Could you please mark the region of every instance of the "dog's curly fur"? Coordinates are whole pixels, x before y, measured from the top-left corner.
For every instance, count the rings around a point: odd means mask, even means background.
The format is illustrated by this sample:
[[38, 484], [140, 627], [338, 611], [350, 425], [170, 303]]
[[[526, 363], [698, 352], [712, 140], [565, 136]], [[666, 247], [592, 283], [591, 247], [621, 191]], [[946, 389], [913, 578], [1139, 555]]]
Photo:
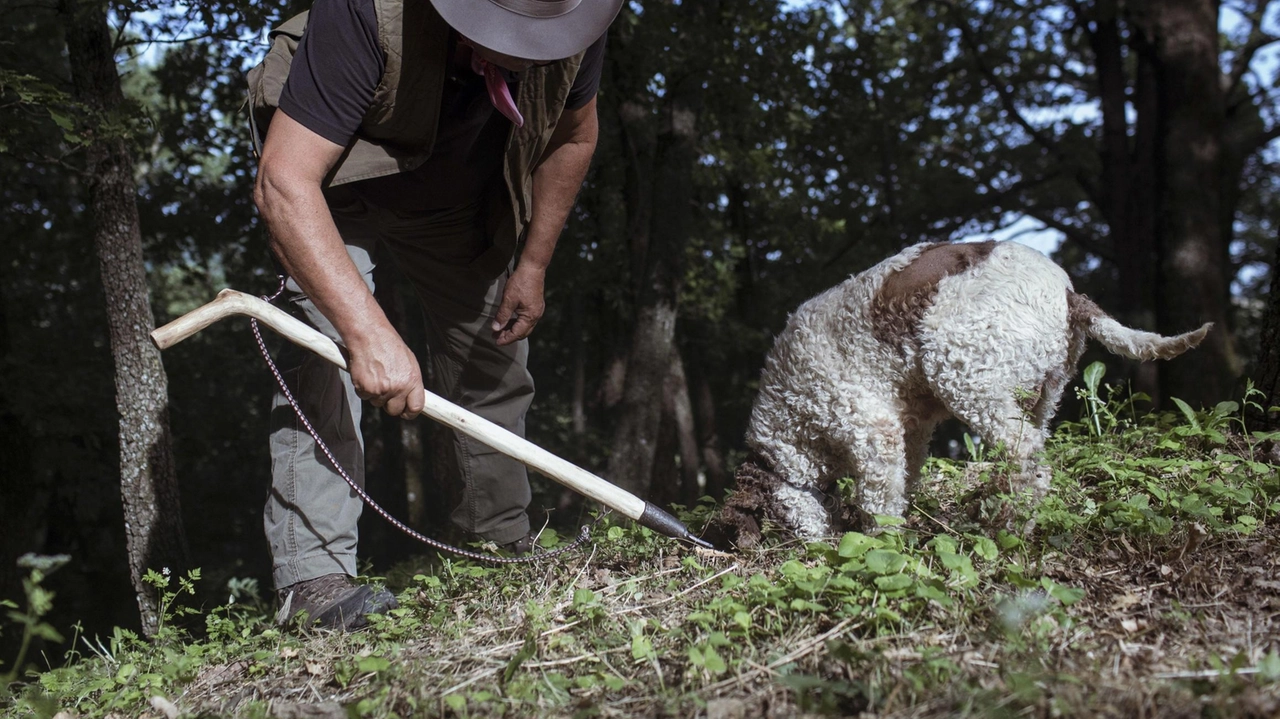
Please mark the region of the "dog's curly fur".
[[854, 507], [866, 514], [903, 516], [927, 454], [929, 439], [938, 422], [952, 415], [960, 419], [988, 445], [1004, 444], [1018, 471], [1012, 486], [1041, 497], [1048, 489], [1049, 471], [1036, 465], [1056, 409], [1089, 337], [1097, 340], [1114, 353], [1143, 360], [1172, 358], [1199, 344], [1211, 326], [1170, 338], [1124, 327], [1074, 290], [1065, 272], [1037, 251], [1009, 241], [966, 244], [922, 244], [913, 246], [804, 303], [790, 318], [768, 356], [746, 439], [758, 465], [730, 501], [739, 529], [752, 530], [743, 517], [771, 518], [803, 537], [827, 536], [834, 528], [827, 495], [838, 478], [855, 479]]

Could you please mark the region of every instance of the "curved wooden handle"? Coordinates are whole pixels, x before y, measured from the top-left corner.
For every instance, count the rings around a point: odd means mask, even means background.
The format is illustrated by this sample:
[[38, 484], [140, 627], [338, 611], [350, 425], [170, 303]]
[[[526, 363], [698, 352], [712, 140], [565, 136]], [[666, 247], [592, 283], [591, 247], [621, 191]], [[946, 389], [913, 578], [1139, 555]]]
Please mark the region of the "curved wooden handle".
[[[521, 437], [428, 391], [423, 413], [435, 420], [466, 434], [544, 474], [550, 478], [635, 520], [645, 515], [647, 503], [634, 495], [579, 467], [549, 452]], [[153, 331], [150, 338], [161, 351], [172, 346], [220, 320], [233, 315], [245, 315], [260, 321], [298, 345], [310, 350], [343, 369], [347, 369], [347, 361], [338, 345], [318, 331], [262, 299], [226, 288], [214, 300]]]
[[347, 369], [346, 359], [337, 344], [313, 328], [260, 298], [230, 289], [223, 289], [215, 300], [196, 309], [151, 332], [152, 341], [161, 351], [184, 340], [216, 322], [233, 315], [243, 315], [257, 319], [296, 344], [312, 351], [343, 369]]

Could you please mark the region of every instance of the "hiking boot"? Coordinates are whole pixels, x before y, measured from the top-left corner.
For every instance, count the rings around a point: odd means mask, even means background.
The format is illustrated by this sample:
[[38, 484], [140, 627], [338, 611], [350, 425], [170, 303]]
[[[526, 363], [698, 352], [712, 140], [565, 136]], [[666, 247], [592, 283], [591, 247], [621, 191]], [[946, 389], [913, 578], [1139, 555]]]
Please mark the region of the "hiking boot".
[[526, 555], [532, 552], [536, 544], [538, 533], [537, 531], [531, 531], [519, 539], [500, 545], [500, 549], [510, 554], [517, 556]]
[[375, 589], [367, 585], [355, 585], [347, 574], [336, 573], [298, 582], [276, 591], [281, 608], [277, 618], [278, 624], [285, 624], [304, 612], [306, 616], [305, 625], [348, 631], [368, 626], [367, 614], [383, 614], [399, 606], [394, 595], [384, 588]]

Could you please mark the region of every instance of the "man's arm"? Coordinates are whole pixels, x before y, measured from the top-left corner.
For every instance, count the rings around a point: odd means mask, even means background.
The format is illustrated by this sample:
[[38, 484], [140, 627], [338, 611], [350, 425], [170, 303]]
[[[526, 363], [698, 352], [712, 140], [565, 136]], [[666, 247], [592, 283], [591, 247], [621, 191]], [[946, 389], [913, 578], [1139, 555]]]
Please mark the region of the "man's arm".
[[500, 346], [528, 337], [545, 311], [543, 294], [546, 270], [551, 260], [554, 249], [588, 171], [598, 138], [597, 103], [594, 97], [581, 107], [564, 111], [550, 140], [541, 162], [533, 173], [532, 214], [519, 263], [507, 283], [501, 304], [492, 327]]
[[425, 395], [418, 362], [385, 316], [346, 251], [321, 191], [323, 179], [342, 154], [343, 147], [318, 135], [278, 109], [274, 117], [263, 151], [253, 197], [267, 223], [273, 252], [308, 297], [337, 330], [350, 355], [349, 369], [358, 395], [395, 416], [411, 419], [422, 411]]

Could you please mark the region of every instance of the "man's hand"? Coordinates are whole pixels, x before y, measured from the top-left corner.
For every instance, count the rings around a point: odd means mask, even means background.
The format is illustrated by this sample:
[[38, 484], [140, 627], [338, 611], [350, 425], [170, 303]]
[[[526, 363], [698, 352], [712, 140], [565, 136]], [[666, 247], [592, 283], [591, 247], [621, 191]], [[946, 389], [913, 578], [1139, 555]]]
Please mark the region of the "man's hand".
[[502, 300], [491, 328], [499, 346], [511, 344], [529, 336], [545, 311], [544, 291], [545, 271], [528, 265], [520, 264], [508, 279], [504, 291]]
[[405, 419], [412, 419], [422, 412], [425, 401], [425, 393], [419, 364], [414, 354], [394, 331], [384, 331], [360, 340], [349, 349], [351, 358], [349, 364], [352, 379], [357, 395], [391, 415]]
[[545, 312], [544, 289], [545, 275], [558, 239], [587, 173], [598, 135], [595, 97], [581, 108], [565, 110], [559, 120], [540, 163], [533, 173], [533, 189], [532, 216], [518, 264], [508, 281], [492, 328], [498, 345], [507, 345], [526, 338]]

